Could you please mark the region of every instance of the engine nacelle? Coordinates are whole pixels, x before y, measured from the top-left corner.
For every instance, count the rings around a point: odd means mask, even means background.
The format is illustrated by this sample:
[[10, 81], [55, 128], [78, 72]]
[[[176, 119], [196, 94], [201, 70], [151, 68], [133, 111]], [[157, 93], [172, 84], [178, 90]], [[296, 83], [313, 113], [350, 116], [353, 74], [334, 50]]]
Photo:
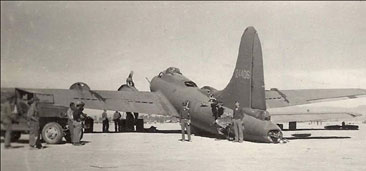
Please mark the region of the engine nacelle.
[[81, 82], [77, 82], [73, 84], [72, 84], [69, 89], [72, 90], [73, 90], [86, 91], [84, 90], [89, 91], [90, 89], [90, 87], [85, 83]]

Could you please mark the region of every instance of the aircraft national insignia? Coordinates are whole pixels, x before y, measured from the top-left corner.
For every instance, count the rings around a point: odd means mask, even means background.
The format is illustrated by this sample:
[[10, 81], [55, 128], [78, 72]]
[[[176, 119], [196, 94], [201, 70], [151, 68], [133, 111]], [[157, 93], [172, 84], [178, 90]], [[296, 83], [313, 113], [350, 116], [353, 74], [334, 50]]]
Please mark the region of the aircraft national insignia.
[[249, 70], [241, 69], [236, 69], [234, 74], [235, 76], [235, 78], [239, 78], [240, 77], [244, 79], [248, 79], [248, 81], [251, 77], [251, 72]]

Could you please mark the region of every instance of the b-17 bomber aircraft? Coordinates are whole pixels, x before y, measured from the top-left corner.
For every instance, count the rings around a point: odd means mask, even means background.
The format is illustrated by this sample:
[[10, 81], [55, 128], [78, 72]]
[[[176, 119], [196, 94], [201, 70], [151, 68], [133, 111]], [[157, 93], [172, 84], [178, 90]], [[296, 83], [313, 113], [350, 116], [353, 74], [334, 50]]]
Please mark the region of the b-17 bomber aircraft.
[[[252, 27], [247, 27], [242, 36], [236, 65], [231, 79], [225, 89], [219, 91], [209, 86], [199, 88], [194, 82], [183, 75], [178, 68], [171, 67], [163, 71], [152, 79], [150, 83], [150, 88], [151, 92], [138, 91], [134, 87], [123, 85], [117, 91], [97, 90], [91, 90], [87, 84], [83, 83], [75, 83], [68, 89], [30, 89], [24, 88], [2, 89], [2, 95], [6, 93], [28, 94], [29, 98], [36, 95], [42, 103], [57, 106], [68, 107], [70, 102], [79, 100], [85, 102], [85, 108], [96, 109], [103, 109], [127, 112], [135, 112], [149, 114], [155, 114], [178, 117], [183, 103], [187, 101], [190, 101], [191, 125], [194, 133], [210, 134], [221, 136], [227, 129], [229, 121], [230, 115], [232, 115], [235, 101], [239, 102], [241, 107], [245, 108], [247, 112], [244, 118], [244, 139], [250, 141], [272, 143], [277, 143], [282, 137], [281, 129], [269, 118], [276, 118], [276, 115], [272, 115], [266, 116], [267, 107], [282, 107], [303, 104], [307, 104], [322, 99], [343, 98], [355, 98], [366, 94], [364, 89], [309, 90], [285, 90], [281, 91], [277, 89], [265, 90], [264, 84], [263, 61], [260, 41], [256, 30]], [[305, 119], [296, 120], [297, 116], [295, 115], [282, 116], [276, 119], [276, 123], [282, 120], [292, 122], [308, 120], [317, 120], [350, 117], [355, 117], [351, 115], [317, 115], [311, 114]], [[223, 102], [224, 110], [224, 115], [215, 122], [210, 103], [211, 95], [218, 101]]]

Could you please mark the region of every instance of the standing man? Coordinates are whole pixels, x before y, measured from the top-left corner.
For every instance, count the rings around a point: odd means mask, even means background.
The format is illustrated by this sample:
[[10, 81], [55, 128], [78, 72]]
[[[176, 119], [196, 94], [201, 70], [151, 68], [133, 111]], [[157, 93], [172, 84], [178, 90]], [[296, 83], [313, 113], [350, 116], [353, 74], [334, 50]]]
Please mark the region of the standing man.
[[126, 112], [123, 112], [122, 111], [120, 120], [119, 125], [120, 123], [119, 128], [119, 132], [127, 131], [126, 130]]
[[25, 95], [21, 98], [18, 98], [16, 102], [17, 107], [18, 115], [22, 117], [26, 117], [26, 115], [28, 111], [30, 106], [28, 105], [27, 98], [29, 96]]
[[241, 107], [240, 109], [240, 103], [236, 101], [235, 103], [235, 107], [233, 113], [233, 122], [235, 137], [235, 142], [239, 142], [242, 143], [243, 141], [243, 125], [244, 113], [242, 109]]
[[181, 129], [182, 137], [181, 141], [185, 141], [185, 130], [187, 131], [188, 139], [189, 143], [191, 140], [191, 136], [190, 127], [191, 119], [189, 111], [189, 101], [187, 101], [183, 103], [183, 108], [180, 112], [180, 119]]
[[84, 145], [84, 143], [80, 143], [81, 136], [82, 132], [82, 127], [81, 116], [82, 114], [85, 119], [87, 117], [86, 114], [83, 113], [84, 107], [85, 104], [83, 102], [80, 101], [76, 102], [76, 109], [73, 113], [73, 129], [72, 144], [76, 146]]
[[114, 115], [113, 113], [113, 119], [115, 127], [115, 132], [119, 132], [119, 124], [121, 116], [121, 115], [118, 111], [115, 111]]
[[131, 87], [134, 87], [134, 83], [132, 79], [133, 75], [133, 71], [131, 71], [127, 79], [126, 80], [126, 84]]
[[40, 149], [42, 148], [42, 145], [40, 141], [40, 133], [39, 128], [40, 130], [39, 121], [39, 110], [38, 106], [39, 100], [37, 97], [33, 97], [33, 98], [31, 101], [31, 105], [28, 110], [27, 114], [29, 129], [30, 127], [29, 138], [29, 145], [31, 149], [37, 148]]
[[76, 107], [74, 102], [71, 102], [69, 106], [69, 109], [67, 111], [68, 123], [70, 135], [71, 142], [72, 142], [73, 132], [73, 114], [76, 110]]
[[102, 127], [102, 132], [109, 132], [109, 120], [108, 119], [106, 110], [104, 110], [102, 114], [102, 121], [103, 127], [102, 125], [103, 129]]
[[135, 131], [134, 126], [135, 120], [133, 114], [130, 112], [126, 112], [126, 123], [127, 131]]
[[6, 130], [5, 134], [5, 138], [4, 143], [5, 149], [7, 149], [11, 147], [11, 144], [12, 124], [15, 120], [16, 121], [18, 113], [17, 111], [16, 102], [16, 97], [14, 96], [9, 96], [11, 97], [3, 98], [1, 100], [1, 123], [4, 127]]

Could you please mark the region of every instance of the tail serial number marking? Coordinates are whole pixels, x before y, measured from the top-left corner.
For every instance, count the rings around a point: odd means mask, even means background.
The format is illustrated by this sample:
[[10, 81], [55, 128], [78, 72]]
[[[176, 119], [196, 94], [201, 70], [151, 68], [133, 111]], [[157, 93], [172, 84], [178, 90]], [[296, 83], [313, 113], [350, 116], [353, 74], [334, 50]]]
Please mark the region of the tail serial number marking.
[[235, 78], [240, 78], [249, 80], [251, 77], [251, 72], [249, 70], [241, 69], [235, 69], [234, 76], [235, 74]]

